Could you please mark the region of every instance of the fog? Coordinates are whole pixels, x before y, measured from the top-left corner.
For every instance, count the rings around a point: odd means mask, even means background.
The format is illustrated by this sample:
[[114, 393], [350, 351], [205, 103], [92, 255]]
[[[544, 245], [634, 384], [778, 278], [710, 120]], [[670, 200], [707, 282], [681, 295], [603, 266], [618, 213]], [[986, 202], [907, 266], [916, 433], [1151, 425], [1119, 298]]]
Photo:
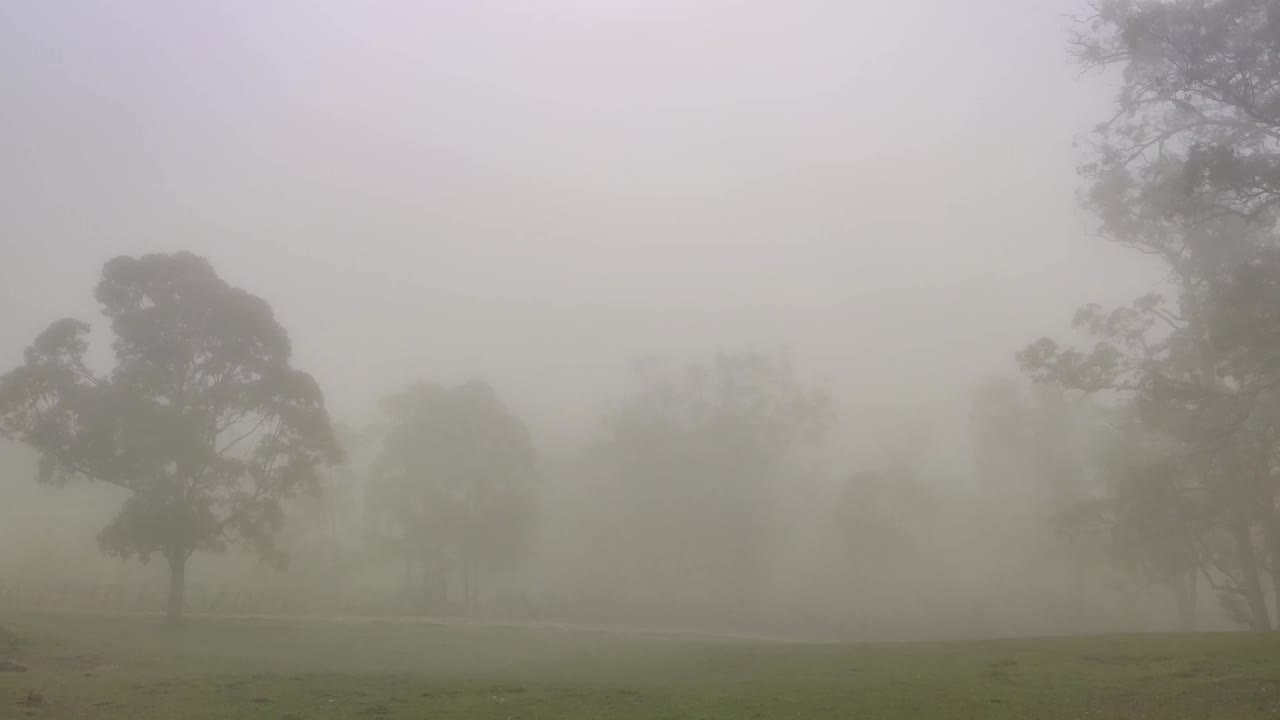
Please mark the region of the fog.
[[[1023, 448], [1013, 439], [975, 440], [974, 398], [1004, 377], [1027, 408], [1054, 407], [1060, 396], [1023, 382], [1013, 354], [1040, 335], [1070, 336], [1070, 316], [1081, 303], [1125, 304], [1160, 278], [1143, 260], [1094, 239], [1077, 200], [1078, 137], [1108, 115], [1116, 79], [1072, 65], [1064, 41], [1082, 2], [904, 0], [900, 2], [578, 2], [180, 3], [152, 2], [6, 3], [0, 14], [0, 371], [22, 364], [24, 350], [51, 321], [70, 315], [93, 323], [95, 368], [111, 370], [110, 335], [92, 294], [107, 259], [184, 250], [206, 258], [224, 280], [268, 301], [293, 344], [293, 365], [315, 376], [333, 421], [366, 438], [346, 445], [346, 464], [324, 471], [325, 495], [291, 500], [277, 544], [291, 559], [280, 571], [244, 549], [195, 554], [187, 574], [190, 612], [455, 615], [825, 638], [950, 637], [1168, 628], [1177, 618], [1159, 594], [1072, 565], [1080, 550], [1047, 520], [1060, 508], [1020, 460], [990, 460], [991, 447]], [[370, 540], [366, 509], [386, 397], [420, 381], [452, 386], [483, 380], [528, 429], [537, 454], [536, 517], [522, 562], [483, 578], [475, 608], [458, 607], [456, 581], [435, 606], [414, 595], [418, 572]], [[683, 494], [638, 501], [609, 458], [610, 424], [646, 386], [633, 372], [637, 359], [661, 356], [675, 369], [746, 351], [790, 357], [798, 383], [828, 391], [833, 421], [819, 439], [789, 445], [773, 464], [755, 463], [764, 487], [749, 530], [728, 539], [676, 532], [690, 526], [713, 534], [723, 502], [686, 506], [706, 522], [679, 520]], [[161, 610], [165, 564], [104, 557], [95, 538], [119, 509], [124, 492], [99, 483], [37, 484], [34, 455], [15, 442], [0, 449], [0, 603], [56, 605], [110, 611]], [[745, 536], [760, 557], [751, 580], [711, 580], [712, 568], [737, 562]], [[1067, 492], [1087, 495], [1086, 480], [1066, 479]], [[837, 521], [842, 499], [863, 514]]]

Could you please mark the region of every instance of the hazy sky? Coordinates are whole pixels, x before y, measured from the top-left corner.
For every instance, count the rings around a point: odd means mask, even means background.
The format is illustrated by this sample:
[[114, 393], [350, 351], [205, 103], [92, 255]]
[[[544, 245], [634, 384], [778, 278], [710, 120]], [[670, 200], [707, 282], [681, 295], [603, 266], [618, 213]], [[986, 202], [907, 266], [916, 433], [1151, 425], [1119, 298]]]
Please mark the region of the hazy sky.
[[294, 338], [298, 365], [318, 375], [338, 419], [367, 419], [372, 398], [410, 380], [487, 378], [547, 432], [577, 427], [599, 413], [634, 353], [782, 345], [838, 385], [845, 416], [864, 422], [888, 410], [928, 415], [935, 399], [963, 403], [975, 377], [1013, 369], [1012, 352], [1041, 334], [1063, 330], [1080, 301], [1123, 299], [1135, 288], [1134, 263], [1083, 236], [1084, 218], [1074, 205], [1075, 135], [1103, 116], [1110, 91], [1101, 79], [1081, 79], [1064, 52], [1068, 13], [1080, 3], [1057, 0], [737, 1], [717, 0], [335, 1], [0, 2], [0, 366], [9, 367], [46, 322], [69, 313], [95, 319], [91, 294], [103, 261], [116, 254], [187, 249], [209, 257], [223, 277], [267, 298]]

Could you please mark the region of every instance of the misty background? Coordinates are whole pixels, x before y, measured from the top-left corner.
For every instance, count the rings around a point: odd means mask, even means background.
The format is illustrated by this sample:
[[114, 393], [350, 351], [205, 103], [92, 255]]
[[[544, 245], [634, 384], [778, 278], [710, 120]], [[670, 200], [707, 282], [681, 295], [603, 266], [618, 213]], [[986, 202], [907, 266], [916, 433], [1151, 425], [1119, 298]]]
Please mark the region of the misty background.
[[[538, 519], [529, 561], [493, 580], [483, 613], [567, 620], [706, 626], [717, 614], [678, 594], [609, 578], [619, 558], [663, 562], [634, 547], [608, 549], [592, 540], [619, 501], [603, 491], [592, 453], [603, 420], [633, 396], [636, 358], [658, 355], [684, 366], [723, 351], [787, 352], [805, 381], [828, 389], [837, 419], [818, 445], [791, 459], [776, 483], [777, 526], [757, 609], [726, 622], [743, 631], [915, 636], [1159, 627], [1171, 618], [1164, 601], [1078, 573], [1058, 555], [1077, 552], [1041, 520], [1051, 501], [1023, 501], [1027, 465], [983, 466], [970, 418], [977, 395], [1006, 377], [1029, 408], [1057, 402], [1019, 381], [1013, 353], [1036, 336], [1061, 333], [1081, 302], [1122, 303], [1159, 279], [1136, 259], [1091, 238], [1076, 199], [1077, 138], [1105, 115], [1116, 85], [1104, 74], [1082, 74], [1062, 49], [1077, 2], [577, 2], [544, 0], [528, 3], [74, 3], [8, 3], [0, 9], [0, 358], [7, 369], [48, 322], [66, 316], [98, 320], [91, 290], [107, 258], [184, 249], [207, 258], [226, 281], [267, 299], [294, 343], [294, 364], [317, 377], [334, 420], [356, 431], [381, 421], [378, 399], [416, 382], [486, 381], [529, 429], [539, 454]], [[263, 602], [242, 611], [396, 612], [402, 570], [364, 560], [363, 493], [372, 449], [353, 447], [323, 500], [300, 501], [280, 542], [293, 559], [283, 574], [242, 553], [197, 557], [188, 577], [212, 594], [239, 587], [393, 598], [299, 608]], [[119, 504], [110, 487], [38, 487], [26, 449], [0, 449], [0, 570], [26, 599], [73, 581], [140, 586], [162, 569], [101, 558], [93, 538]], [[835, 541], [826, 532], [853, 475], [874, 471], [885, 479], [883, 532]], [[624, 528], [637, 535], [664, 531], [653, 517]], [[856, 565], [847, 551], [849, 542], [881, 556]]]

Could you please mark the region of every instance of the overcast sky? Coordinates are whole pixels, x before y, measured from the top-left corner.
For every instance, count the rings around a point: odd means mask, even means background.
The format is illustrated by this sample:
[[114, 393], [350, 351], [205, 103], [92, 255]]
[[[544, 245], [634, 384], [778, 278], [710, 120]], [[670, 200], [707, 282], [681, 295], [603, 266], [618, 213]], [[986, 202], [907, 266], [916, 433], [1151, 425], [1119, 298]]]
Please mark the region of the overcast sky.
[[68, 314], [97, 320], [91, 294], [103, 261], [114, 255], [187, 249], [208, 257], [226, 279], [268, 299], [294, 339], [297, 364], [319, 376], [338, 420], [367, 421], [374, 397], [412, 380], [487, 378], [545, 433], [572, 432], [600, 413], [635, 353], [789, 346], [804, 365], [836, 384], [846, 418], [913, 417], [965, 402], [973, 380], [991, 372], [1013, 373], [1012, 352], [1041, 334], [1062, 332], [1080, 302], [1121, 300], [1143, 286], [1136, 262], [1084, 236], [1085, 218], [1075, 205], [1075, 136], [1104, 115], [1111, 89], [1068, 64], [1064, 44], [1074, 3], [1063, 0], [741, 0], [585, 0], [349, 2], [302, 0], [71, 2], [0, 2], [0, 364], [9, 368], [45, 323]]

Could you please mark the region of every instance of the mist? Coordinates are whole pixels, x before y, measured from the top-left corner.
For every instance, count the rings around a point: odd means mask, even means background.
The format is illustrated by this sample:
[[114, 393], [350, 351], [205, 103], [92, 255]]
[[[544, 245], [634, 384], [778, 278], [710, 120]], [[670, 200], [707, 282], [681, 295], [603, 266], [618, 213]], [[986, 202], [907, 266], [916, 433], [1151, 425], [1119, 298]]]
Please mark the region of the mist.
[[[188, 613], [341, 617], [462, 617], [810, 639], [928, 639], [1171, 629], [1179, 623], [1174, 601], [1101, 558], [1106, 552], [1062, 528], [1062, 514], [1104, 491], [1098, 468], [1114, 425], [1105, 406], [1026, 379], [1014, 354], [1039, 336], [1072, 337], [1071, 316], [1086, 301], [1116, 306], [1161, 285], [1159, 268], [1095, 237], [1079, 202], [1080, 137], [1109, 115], [1118, 80], [1110, 72], [1083, 73], [1063, 49], [1083, 2], [587, 2], [177, 3], [10, 3], [0, 7], [0, 371], [22, 365], [25, 350], [50, 322], [68, 316], [91, 322], [89, 366], [110, 375], [112, 335], [93, 292], [109, 259], [186, 252], [205, 259], [224, 281], [266, 301], [291, 342], [291, 365], [314, 376], [343, 454], [319, 471], [318, 492], [288, 497], [269, 553], [239, 545], [191, 555], [185, 600]], [[103, 534], [129, 493], [101, 482], [38, 483], [36, 453], [17, 441], [0, 444], [0, 604], [114, 613], [162, 611], [169, 572], [163, 560], [104, 554]], [[411, 429], [448, 426], [454, 416], [404, 410], [411, 387], [460, 413], [466, 388], [485, 387], [484, 417], [513, 421], [494, 443], [517, 437], [524, 496], [475, 530], [490, 539], [521, 528], [518, 541], [469, 553], [410, 531], [395, 484], [417, 471], [407, 447], [456, 448], [472, 435], [424, 440]], [[1231, 619], [1206, 600], [1200, 627], [1231, 627]]]

